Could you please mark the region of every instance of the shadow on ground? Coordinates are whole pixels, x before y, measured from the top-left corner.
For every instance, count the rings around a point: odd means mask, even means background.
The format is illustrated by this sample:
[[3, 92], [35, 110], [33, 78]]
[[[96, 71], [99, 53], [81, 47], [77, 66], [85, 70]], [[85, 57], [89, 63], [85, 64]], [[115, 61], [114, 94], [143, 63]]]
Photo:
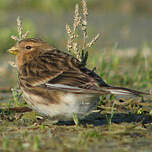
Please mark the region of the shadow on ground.
[[[137, 115], [139, 114], [128, 113], [130, 114], [122, 113], [115, 113], [112, 119], [111, 118], [111, 123], [115, 123], [119, 124], [124, 122], [129, 123], [137, 123], [141, 122], [141, 124], [142, 124], [144, 128], [145, 126], [145, 124], [152, 123], [152, 116], [146, 115], [148, 114]], [[103, 114], [97, 113], [93, 113], [91, 114], [84, 119], [80, 121], [80, 124], [84, 125], [89, 124], [91, 124], [95, 126], [100, 126], [104, 125], [109, 124], [110, 120], [111, 114]], [[59, 125], [74, 125], [74, 122], [72, 121], [60, 121], [56, 124]]]
[[[113, 123], [117, 124], [126, 123], [141, 123], [143, 127], [147, 128], [146, 127], [146, 124], [148, 124], [152, 123], [152, 116], [147, 113], [139, 114], [129, 113], [131, 112], [126, 113], [118, 112], [113, 114], [113, 116], [109, 113], [102, 114], [98, 112], [94, 112], [87, 116], [83, 119], [79, 121], [79, 124], [85, 126], [85, 125], [102, 126]], [[16, 107], [14, 108], [4, 109], [0, 109], [0, 117], [3, 121], [4, 119], [6, 120], [11, 121], [16, 120], [16, 116], [21, 119], [23, 118], [24, 120], [24, 116], [25, 114], [32, 115], [33, 110], [27, 107]], [[35, 122], [39, 124], [43, 123], [49, 125], [54, 124], [60, 126], [64, 125], [67, 126], [75, 125], [74, 121], [60, 121], [56, 123], [52, 123], [52, 120], [49, 119], [44, 117], [39, 116], [33, 118], [37, 118], [32, 120], [33, 124]], [[32, 119], [27, 117], [26, 119]], [[10, 116], [11, 116], [11, 120], [10, 120]]]

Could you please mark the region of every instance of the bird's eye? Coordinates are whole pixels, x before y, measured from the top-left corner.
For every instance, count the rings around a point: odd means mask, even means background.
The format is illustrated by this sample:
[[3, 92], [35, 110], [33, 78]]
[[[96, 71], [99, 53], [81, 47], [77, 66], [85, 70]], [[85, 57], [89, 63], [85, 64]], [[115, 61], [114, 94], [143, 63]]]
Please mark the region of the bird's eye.
[[26, 46], [26, 49], [31, 49], [31, 46]]

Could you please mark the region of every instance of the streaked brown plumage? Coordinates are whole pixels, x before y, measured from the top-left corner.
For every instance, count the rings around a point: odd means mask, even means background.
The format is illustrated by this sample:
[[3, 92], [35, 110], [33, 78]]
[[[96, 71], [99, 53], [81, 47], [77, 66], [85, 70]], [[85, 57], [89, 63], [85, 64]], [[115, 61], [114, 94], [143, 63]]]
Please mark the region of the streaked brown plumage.
[[132, 95], [149, 94], [125, 88], [117, 87], [113, 87], [105, 83], [95, 72], [88, 69], [78, 60], [72, 56], [51, 46], [42, 40], [30, 38], [22, 40], [9, 50], [9, 52], [16, 55], [16, 61], [18, 72], [18, 79], [20, 87], [23, 92], [24, 97], [27, 103], [31, 105], [35, 110], [45, 115], [52, 117], [58, 117], [58, 119], [71, 119], [74, 112], [80, 117], [91, 111], [95, 106], [98, 100], [100, 95], [109, 94]]

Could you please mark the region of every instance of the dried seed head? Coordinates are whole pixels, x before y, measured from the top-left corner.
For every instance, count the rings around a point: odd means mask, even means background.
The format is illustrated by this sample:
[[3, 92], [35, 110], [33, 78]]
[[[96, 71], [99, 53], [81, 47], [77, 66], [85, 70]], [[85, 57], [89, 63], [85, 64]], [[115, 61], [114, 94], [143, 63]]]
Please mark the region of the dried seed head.
[[18, 15], [17, 22], [17, 26], [19, 38], [21, 41], [22, 37], [22, 33], [23, 27], [22, 26], [22, 22], [19, 16]]
[[68, 35], [72, 35], [70, 34], [72, 33], [69, 25], [67, 23], [66, 25], [66, 31]]
[[66, 47], [69, 52], [71, 52], [72, 48], [72, 44], [73, 38], [71, 30], [69, 25], [67, 23], [66, 25], [66, 32], [68, 36], [68, 38], [67, 42]]
[[8, 62], [13, 68], [17, 68], [17, 67], [16, 63], [12, 61], [8, 61]]
[[81, 16], [79, 16], [79, 5], [77, 4], [76, 3], [75, 8], [74, 18], [73, 21], [74, 19], [73, 26], [73, 34], [74, 34], [76, 29], [80, 24], [81, 20]]
[[17, 19], [17, 25], [18, 37], [16, 36], [12, 36], [10, 37], [14, 40], [19, 41], [26, 38], [29, 33], [29, 31], [25, 32], [25, 34], [21, 33], [23, 32], [22, 22], [19, 16]]
[[85, 0], [82, 0], [82, 3], [83, 15], [85, 17], [89, 16], [88, 15], [87, 5]]
[[16, 41], [19, 41], [18, 37], [13, 35], [12, 34], [11, 39], [12, 39]]
[[67, 48], [69, 52], [72, 48], [72, 44], [70, 40], [68, 40], [67, 43]]
[[87, 45], [88, 48], [92, 47], [99, 38], [100, 36], [99, 32]]
[[73, 49], [76, 54], [78, 51], [77, 45], [78, 47], [78, 45], [75, 41], [73, 44]]
[[[81, 0], [82, 8], [82, 13], [79, 12], [79, 5], [77, 4], [75, 5], [75, 9], [73, 19], [73, 28], [69, 28], [71, 27], [68, 25], [66, 25], [66, 32], [68, 36], [67, 42], [66, 46], [69, 52], [72, 54], [85, 65], [87, 61], [88, 55], [88, 51], [87, 53], [86, 48], [90, 48], [96, 42], [99, 37], [99, 34], [98, 34], [88, 43], [87, 25], [88, 23], [87, 19], [88, 13], [87, 7], [86, 0]], [[82, 40], [82, 44], [81, 42]], [[84, 53], [84, 57], [83, 55]]]
[[27, 31], [22, 35], [22, 39], [25, 39], [29, 33], [29, 31]]
[[87, 32], [87, 18], [88, 14], [86, 1], [84, 0], [81, 1], [82, 5], [82, 9], [83, 17], [81, 24], [81, 28], [83, 35], [83, 51], [86, 47], [86, 42], [88, 37]]
[[75, 55], [78, 60], [81, 60], [80, 51], [79, 53], [78, 44], [79, 43], [73, 42], [73, 50]]

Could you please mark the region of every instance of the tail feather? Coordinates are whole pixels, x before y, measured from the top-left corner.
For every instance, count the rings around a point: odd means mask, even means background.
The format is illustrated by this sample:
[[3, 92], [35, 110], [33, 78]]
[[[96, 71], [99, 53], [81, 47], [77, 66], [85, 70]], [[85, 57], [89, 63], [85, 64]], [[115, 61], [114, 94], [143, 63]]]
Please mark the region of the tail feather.
[[112, 94], [118, 95], [122, 95], [131, 96], [131, 95], [136, 96], [146, 95], [150, 95], [150, 93], [149, 93], [138, 91], [131, 89], [120, 87], [113, 87], [111, 86], [106, 89]]

